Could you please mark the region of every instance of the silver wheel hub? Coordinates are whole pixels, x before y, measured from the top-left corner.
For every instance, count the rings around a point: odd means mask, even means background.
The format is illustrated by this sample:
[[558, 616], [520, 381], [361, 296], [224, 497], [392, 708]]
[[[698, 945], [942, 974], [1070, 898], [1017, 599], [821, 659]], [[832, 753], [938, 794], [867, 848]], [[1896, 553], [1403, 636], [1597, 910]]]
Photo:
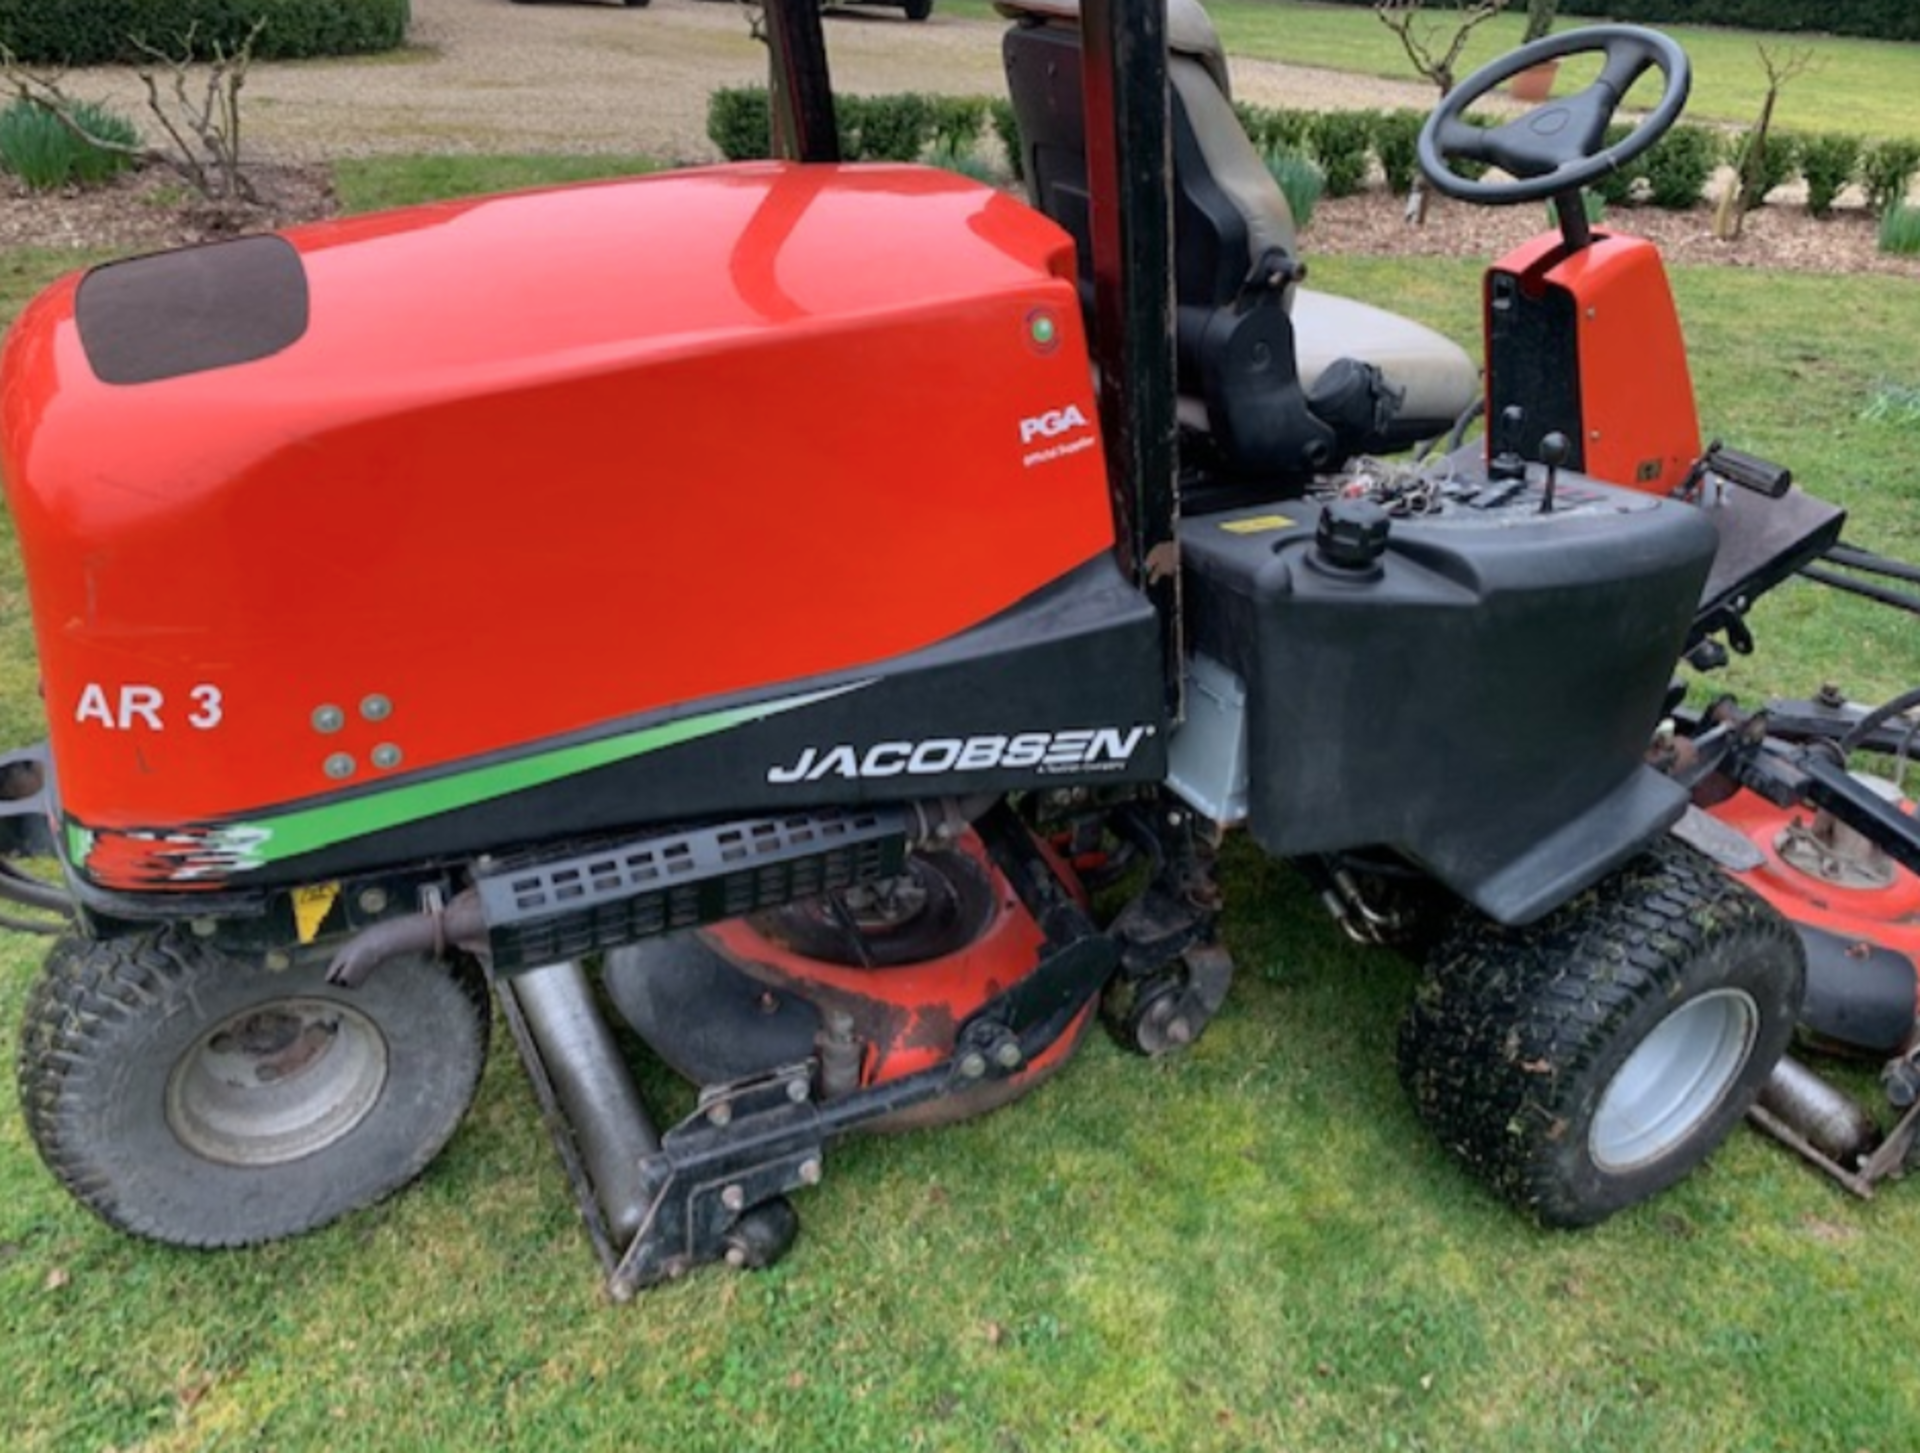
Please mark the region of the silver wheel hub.
[[1743, 990], [1719, 989], [1690, 1000], [1668, 1015], [1631, 1053], [1604, 1090], [1590, 1127], [1589, 1150], [1594, 1163], [1605, 1172], [1624, 1173], [1658, 1160], [1679, 1146], [1716, 1110], [1751, 1055], [1761, 1017], [1754, 999]]
[[245, 1168], [278, 1165], [315, 1153], [349, 1135], [373, 1109], [388, 1079], [388, 1045], [370, 1018], [339, 1003], [317, 998], [289, 998], [254, 1007], [225, 1019], [202, 1035], [176, 1065], [168, 1083], [166, 1112], [169, 1126], [185, 1147], [209, 1161]]

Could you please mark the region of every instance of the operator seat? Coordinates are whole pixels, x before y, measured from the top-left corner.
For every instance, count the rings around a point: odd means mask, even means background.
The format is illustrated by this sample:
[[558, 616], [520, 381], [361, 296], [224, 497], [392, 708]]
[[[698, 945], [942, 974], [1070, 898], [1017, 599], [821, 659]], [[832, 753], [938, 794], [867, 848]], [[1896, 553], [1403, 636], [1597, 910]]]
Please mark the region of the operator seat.
[[[1291, 210], [1233, 111], [1223, 46], [1198, 0], [1166, 0], [1173, 130], [1174, 243], [1181, 422], [1209, 437], [1217, 466], [1238, 477], [1302, 476], [1359, 453], [1389, 452], [1444, 433], [1479, 395], [1478, 371], [1463, 350], [1431, 329], [1375, 307], [1304, 288]], [[1010, 92], [1022, 135], [1024, 172], [1034, 205], [1074, 235], [1083, 297], [1091, 298], [1091, 250], [1078, 0], [996, 0], [998, 11], [1017, 22], [1002, 44]]]

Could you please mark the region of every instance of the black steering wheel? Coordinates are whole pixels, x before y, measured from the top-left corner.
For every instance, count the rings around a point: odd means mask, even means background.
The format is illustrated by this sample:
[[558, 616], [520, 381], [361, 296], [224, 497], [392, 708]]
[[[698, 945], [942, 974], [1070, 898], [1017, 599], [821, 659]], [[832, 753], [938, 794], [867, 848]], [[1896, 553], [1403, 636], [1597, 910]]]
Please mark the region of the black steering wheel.
[[[1690, 92], [1691, 66], [1685, 51], [1672, 38], [1650, 28], [1604, 24], [1550, 35], [1505, 55], [1475, 71], [1444, 98], [1428, 118], [1418, 138], [1418, 159], [1423, 172], [1439, 192], [1454, 198], [1493, 206], [1545, 200], [1594, 182], [1646, 151], [1677, 122]], [[1590, 85], [1566, 99], [1549, 101], [1498, 127], [1482, 129], [1465, 120], [1466, 109], [1517, 74], [1543, 62], [1592, 51], [1604, 56], [1603, 73]], [[1657, 105], [1628, 135], [1609, 147], [1604, 136], [1625, 94], [1647, 70], [1658, 67], [1666, 84]], [[1470, 180], [1451, 169], [1451, 157], [1489, 163], [1508, 174], [1509, 180]]]

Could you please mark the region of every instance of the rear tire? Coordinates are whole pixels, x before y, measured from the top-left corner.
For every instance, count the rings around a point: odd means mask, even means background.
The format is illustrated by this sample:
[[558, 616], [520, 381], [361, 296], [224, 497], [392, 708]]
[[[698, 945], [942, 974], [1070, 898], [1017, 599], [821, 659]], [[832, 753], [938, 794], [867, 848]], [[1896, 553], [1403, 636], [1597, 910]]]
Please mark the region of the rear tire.
[[1439, 1138], [1496, 1192], [1552, 1227], [1592, 1225], [1671, 1186], [1704, 1160], [1744, 1117], [1790, 1040], [1803, 992], [1804, 961], [1796, 934], [1776, 912], [1682, 844], [1664, 838], [1647, 853], [1536, 925], [1510, 930], [1470, 915], [1441, 943], [1401, 1031], [1399, 1069], [1416, 1108]]
[[908, 20], [917, 22], [926, 20], [932, 12], [934, 0], [904, 0], [903, 9]]
[[487, 1052], [490, 1018], [484, 981], [473, 965], [407, 957], [387, 964], [362, 988], [346, 991], [325, 982], [325, 956], [310, 956], [284, 972], [268, 972], [231, 960], [183, 935], [167, 932], [93, 942], [65, 938], [56, 945], [27, 1003], [16, 1075], [29, 1129], [43, 1160], [66, 1189], [106, 1222], [127, 1232], [189, 1248], [241, 1246], [304, 1233], [390, 1194], [422, 1172], [451, 1136], [471, 1102]]

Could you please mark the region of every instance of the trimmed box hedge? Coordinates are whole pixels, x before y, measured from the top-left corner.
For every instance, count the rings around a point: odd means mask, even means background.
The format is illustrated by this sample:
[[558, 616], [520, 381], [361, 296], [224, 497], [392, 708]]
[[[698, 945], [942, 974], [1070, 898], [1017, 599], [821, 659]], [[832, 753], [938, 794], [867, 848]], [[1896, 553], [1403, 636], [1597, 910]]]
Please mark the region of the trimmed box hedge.
[[259, 59], [282, 59], [391, 50], [404, 42], [410, 18], [410, 0], [0, 0], [0, 41], [25, 65], [88, 65], [140, 59], [135, 39], [170, 54], [178, 53], [189, 30], [193, 30], [197, 53], [205, 57], [215, 45], [237, 50], [258, 20], [266, 20], [252, 52]]
[[[1315, 163], [1327, 197], [1347, 196], [1366, 187], [1376, 162], [1391, 191], [1406, 192], [1415, 174], [1414, 143], [1426, 114], [1418, 111], [1292, 110], [1236, 102], [1234, 110], [1248, 137], [1269, 163], [1290, 153]], [[952, 157], [968, 155], [986, 117], [996, 132], [1017, 182], [1023, 153], [1013, 107], [1003, 99], [951, 98], [905, 93], [885, 96], [840, 98], [837, 109], [841, 155], [845, 161], [914, 160], [934, 148]], [[1750, 204], [1805, 172], [1816, 214], [1830, 209], [1839, 190], [1857, 182], [1875, 213], [1906, 197], [1920, 166], [1920, 141], [1811, 137], [1773, 126], [1761, 172]], [[1717, 166], [1738, 157], [1746, 132], [1728, 133], [1683, 122], [1637, 158], [1597, 181], [1591, 189], [1608, 206], [1646, 204], [1683, 211], [1705, 200]], [[709, 94], [707, 135], [730, 161], [769, 157], [769, 95], [763, 86], [719, 88]], [[1608, 129], [1606, 143], [1622, 141], [1631, 128], [1623, 122]], [[1478, 177], [1485, 165], [1455, 160], [1461, 175]], [[1493, 124], [1493, 118], [1468, 116], [1472, 124]]]
[[[1890, 40], [1920, 40], [1920, 7], [1911, 0], [1848, 0], [1840, 5], [1828, 0], [1558, 0], [1560, 22], [1606, 20], [1655, 25], [1712, 25], [1741, 29], [1792, 33], [1815, 32]], [[1341, 4], [1373, 6], [1377, 0], [1330, 0]], [[1520, 12], [1525, 6], [1517, 3], [1510, 7]]]
[[1815, 32], [1892, 40], [1920, 40], [1920, 9], [1909, 0], [1848, 0], [1842, 5], [1828, 0], [1561, 0], [1560, 11], [1565, 16], [1656, 24], [1714, 25], [1741, 29], [1793, 33]]

